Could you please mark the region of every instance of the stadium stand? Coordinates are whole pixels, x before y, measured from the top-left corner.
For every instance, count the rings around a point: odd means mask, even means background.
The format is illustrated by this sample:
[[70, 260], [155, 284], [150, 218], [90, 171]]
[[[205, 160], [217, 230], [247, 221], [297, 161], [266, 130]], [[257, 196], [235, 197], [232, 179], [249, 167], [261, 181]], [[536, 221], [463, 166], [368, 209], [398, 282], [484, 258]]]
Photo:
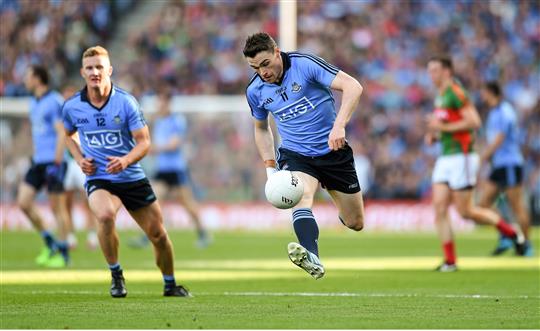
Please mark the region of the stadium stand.
[[[455, 61], [457, 74], [470, 91], [480, 110], [485, 110], [479, 102], [478, 90], [484, 80], [500, 79], [506, 96], [517, 108], [523, 127], [527, 158], [525, 170], [529, 192], [540, 194], [540, 70], [538, 56], [540, 48], [539, 4], [532, 1], [431, 1], [409, 2], [343, 1], [300, 1], [298, 5], [299, 51], [317, 54], [356, 76], [366, 88], [360, 107], [348, 130], [350, 144], [360, 152], [363, 175], [369, 183], [363, 189], [371, 199], [420, 199], [429, 195], [431, 167], [437, 150], [424, 146], [422, 139], [425, 115], [432, 110], [432, 91], [425, 69], [426, 60], [433, 53], [450, 53]], [[179, 95], [242, 94], [251, 74], [241, 55], [241, 46], [246, 35], [261, 29], [277, 36], [277, 1], [237, 1], [233, 2], [171, 1], [156, 15], [147, 17], [142, 32], [133, 32], [127, 39], [123, 61], [116, 66], [115, 81], [138, 96], [152, 95], [159, 84], [166, 82], [174, 86], [174, 92]], [[21, 87], [21, 78], [27, 64], [35, 62], [50, 63], [56, 86], [62, 87], [68, 75], [77, 69], [81, 49], [97, 42], [106, 43], [115, 23], [123, 17], [117, 14], [135, 7], [137, 1], [24, 1], [6, 0], [1, 5], [2, 34], [0, 96], [17, 96], [27, 94]], [[202, 116], [193, 113], [188, 116], [191, 137], [189, 149], [200, 194], [207, 199], [236, 201], [262, 199], [263, 176], [259, 176], [258, 157], [251, 141], [251, 124], [248, 117], [239, 121], [230, 115]], [[2, 118], [2, 147], [5, 153], [2, 163], [2, 198], [12, 200], [17, 177], [27, 155], [28, 125]]]

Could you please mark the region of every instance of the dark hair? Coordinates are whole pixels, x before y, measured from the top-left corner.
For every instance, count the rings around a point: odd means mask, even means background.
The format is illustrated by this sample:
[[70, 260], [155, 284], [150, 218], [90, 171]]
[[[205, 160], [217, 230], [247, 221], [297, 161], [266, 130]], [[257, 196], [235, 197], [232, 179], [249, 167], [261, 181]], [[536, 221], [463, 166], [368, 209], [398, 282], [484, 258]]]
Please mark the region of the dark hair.
[[497, 97], [500, 97], [502, 93], [501, 94], [501, 89], [499, 83], [495, 81], [490, 81], [484, 84], [484, 88]]
[[442, 66], [442, 67], [451, 70], [449, 71], [453, 71], [453, 64], [451, 58], [447, 56], [441, 55], [437, 55], [439, 56], [434, 56], [429, 59], [428, 63], [431, 62], [439, 62]]
[[49, 75], [47, 70], [44, 66], [38, 65], [32, 65], [30, 68], [32, 71], [33, 76], [37, 77], [43, 85], [48, 85], [49, 81]]
[[259, 53], [265, 51], [269, 51], [272, 53], [274, 52], [274, 48], [278, 46], [277, 45], [273, 38], [268, 34], [263, 32], [259, 32], [252, 35], [247, 38], [245, 44], [243, 51], [244, 56], [253, 58]]

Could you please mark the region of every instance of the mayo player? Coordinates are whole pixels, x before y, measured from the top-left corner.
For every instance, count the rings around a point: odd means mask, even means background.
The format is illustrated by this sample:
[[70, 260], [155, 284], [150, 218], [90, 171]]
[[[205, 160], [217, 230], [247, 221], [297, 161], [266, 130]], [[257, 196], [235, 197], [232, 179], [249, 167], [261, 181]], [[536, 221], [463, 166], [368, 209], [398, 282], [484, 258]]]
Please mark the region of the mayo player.
[[428, 130], [424, 140], [429, 144], [433, 143], [436, 139], [440, 139], [442, 148], [441, 155], [437, 158], [432, 175], [433, 205], [435, 212], [435, 223], [444, 254], [444, 262], [435, 269], [440, 272], [453, 272], [457, 270], [454, 237], [448, 212], [449, 206], [453, 203], [461, 216], [477, 223], [494, 226], [502, 234], [512, 239], [518, 254], [523, 255], [523, 241], [517, 235], [513, 228], [499, 215], [491, 209], [477, 206], [473, 201], [473, 190], [476, 184], [479, 161], [478, 155], [474, 149], [474, 131], [481, 126], [481, 121], [477, 111], [464, 88], [453, 76], [453, 67], [451, 59], [443, 56], [437, 56], [429, 60], [427, 67], [428, 73], [437, 91], [435, 102], [435, 115], [428, 118]]

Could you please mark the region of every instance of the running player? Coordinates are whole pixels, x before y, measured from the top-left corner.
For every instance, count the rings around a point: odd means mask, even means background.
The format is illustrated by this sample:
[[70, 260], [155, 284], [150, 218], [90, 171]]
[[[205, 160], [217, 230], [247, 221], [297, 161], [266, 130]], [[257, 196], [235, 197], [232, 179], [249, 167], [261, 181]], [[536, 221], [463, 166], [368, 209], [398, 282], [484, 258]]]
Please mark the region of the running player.
[[428, 63], [427, 69], [432, 81], [438, 92], [435, 101], [435, 109], [434, 114], [428, 118], [428, 131], [425, 137], [428, 144], [432, 143], [439, 137], [442, 145], [442, 155], [437, 158], [432, 175], [433, 205], [435, 210], [436, 226], [439, 237], [442, 243], [445, 260], [436, 270], [443, 272], [457, 271], [454, 240], [448, 210], [452, 202], [459, 213], [463, 218], [470, 219], [477, 223], [495, 226], [504, 235], [512, 239], [519, 254], [523, 254], [523, 244], [519, 242], [517, 235], [513, 228], [507, 223], [495, 212], [490, 209], [480, 207], [473, 205], [473, 189], [475, 185], [479, 164], [479, 158], [473, 148], [474, 142], [474, 130], [480, 127], [481, 121], [477, 111], [463, 87], [453, 76], [453, 68], [451, 60], [445, 57], [434, 57]]
[[[210, 243], [211, 239], [201, 223], [199, 212], [199, 206], [194, 198], [190, 184], [189, 168], [182, 149], [184, 144], [187, 131], [187, 125], [185, 117], [180, 114], [171, 114], [170, 105], [172, 97], [170, 91], [164, 88], [158, 94], [158, 109], [156, 117], [153, 121], [152, 134], [153, 145], [149, 151], [156, 156], [156, 164], [157, 172], [153, 184], [156, 193], [159, 200], [171, 196], [178, 200], [184, 207], [190, 216], [191, 220], [195, 226], [198, 235], [197, 246], [200, 248], [206, 248]], [[140, 247], [144, 246], [149, 242], [146, 236], [145, 235], [129, 243], [134, 247]]]
[[[340, 221], [352, 230], [359, 231], [363, 228], [364, 220], [363, 200], [354, 165], [353, 152], [345, 138], [345, 128], [357, 106], [362, 92], [362, 87], [357, 80], [317, 56], [295, 52], [286, 53], [280, 51], [274, 40], [267, 33], [256, 33], [247, 38], [243, 52], [248, 64], [256, 71], [247, 88], [246, 95], [254, 119], [255, 143], [269, 175], [275, 171], [278, 164], [281, 169], [293, 171], [304, 182], [304, 194], [300, 202], [294, 208], [292, 214], [294, 230], [300, 243], [289, 243], [288, 254], [291, 261], [309, 273], [316, 279], [323, 277], [325, 270], [319, 259], [318, 244], [319, 230], [312, 211], [313, 199], [320, 183], [329, 193], [338, 208]], [[279, 156], [276, 164], [273, 135], [268, 120], [269, 112], [273, 116], [282, 139], [282, 143], [278, 151]], [[341, 108], [336, 116], [334, 99], [331, 89], [342, 92]]]
[[[31, 222], [36, 230], [40, 232], [46, 246], [35, 260], [38, 265], [50, 267], [66, 267], [69, 262], [69, 253], [67, 243], [67, 213], [63, 183], [66, 167], [63, 156], [65, 147], [64, 142], [64, 134], [61, 118], [61, 110], [63, 99], [59, 93], [49, 89], [49, 75], [47, 69], [42, 66], [34, 65], [27, 70], [24, 81], [26, 87], [33, 95], [30, 106], [30, 118], [34, 151], [32, 159], [32, 164], [19, 188], [17, 197], [18, 205]], [[48, 196], [54, 216], [57, 222], [60, 241], [56, 241], [51, 233], [45, 228], [43, 220], [36, 207], [34, 202], [36, 194], [45, 185], [47, 186]]]
[[[130, 214], [148, 236], [154, 247], [156, 262], [163, 276], [164, 284], [164, 296], [186, 297], [191, 295], [184, 287], [175, 285], [173, 248], [163, 224], [162, 215], [154, 193], [138, 161], [144, 157], [150, 148], [150, 140], [149, 131], [137, 102], [134, 97], [112, 84], [111, 77], [113, 71], [107, 50], [99, 45], [88, 49], [83, 53], [81, 75], [87, 85], [64, 104], [63, 115], [67, 147], [87, 177], [86, 188], [90, 207], [98, 222], [98, 235], [102, 251], [111, 271], [112, 279], [110, 293], [112, 297], [125, 297], [127, 292], [121, 266], [118, 259], [119, 238], [115, 228], [115, 220], [118, 209], [123, 204]], [[72, 136], [76, 131], [81, 138], [79, 146]]]
[[[533, 256], [532, 247], [529, 240], [529, 230], [530, 224], [529, 217], [525, 203], [522, 186], [523, 182], [523, 165], [524, 161], [520, 145], [520, 130], [516, 112], [510, 103], [503, 99], [500, 86], [497, 82], [487, 82], [481, 90], [481, 98], [490, 108], [486, 124], [486, 129], [488, 146], [483, 151], [480, 164], [491, 163], [491, 172], [487, 181], [483, 181], [481, 187], [481, 197], [478, 205], [487, 208], [491, 207], [500, 193], [504, 193], [517, 220], [525, 239], [525, 256]], [[503, 235], [498, 246], [494, 251], [492, 255], [500, 255], [512, 246], [511, 239]]]

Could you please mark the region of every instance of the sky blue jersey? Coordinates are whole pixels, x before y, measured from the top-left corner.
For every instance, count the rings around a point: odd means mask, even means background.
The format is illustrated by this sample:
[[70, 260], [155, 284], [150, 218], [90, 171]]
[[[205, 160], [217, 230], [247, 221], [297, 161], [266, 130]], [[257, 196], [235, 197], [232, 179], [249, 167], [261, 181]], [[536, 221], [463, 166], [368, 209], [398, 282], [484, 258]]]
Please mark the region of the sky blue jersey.
[[336, 117], [334, 98], [330, 89], [331, 84], [337, 74], [339, 69], [320, 58], [312, 55], [295, 52], [286, 53], [282, 52], [281, 56], [283, 61], [284, 71], [281, 82], [277, 84], [267, 83], [256, 73], [247, 87], [246, 95], [253, 117], [259, 120], [263, 120], [267, 118], [269, 111], [273, 115], [280, 135], [282, 139], [281, 147], [308, 156], [319, 156], [329, 153], [328, 138]]
[[57, 133], [55, 127], [56, 123], [61, 123], [62, 119], [62, 105], [64, 101], [61, 95], [55, 91], [49, 90], [39, 98], [31, 97], [30, 108], [30, 117], [33, 145], [33, 163], [47, 163], [54, 162], [57, 143]]
[[94, 164], [97, 168], [93, 175], [87, 176], [87, 180], [99, 179], [108, 180], [112, 182], [131, 182], [146, 178], [143, 170], [138, 162], [130, 165], [123, 171], [115, 174], [106, 173], [106, 167], [108, 163], [107, 156], [115, 156], [120, 157], [129, 153], [136, 144], [131, 133], [144, 127], [146, 123], [138, 103], [134, 97], [125, 91], [113, 85], [108, 100], [101, 108], [94, 107], [89, 101], [86, 87], [65, 102], [62, 112], [64, 127], [71, 132], [78, 131], [83, 155], [94, 159]]
[[505, 101], [501, 101], [497, 106], [490, 110], [487, 120], [486, 127], [487, 139], [488, 143], [492, 143], [497, 135], [500, 133], [504, 134], [505, 138], [502, 144], [495, 152], [492, 157], [491, 161], [494, 168], [509, 166], [523, 165], [524, 160], [520, 148], [520, 133], [517, 116], [515, 111], [511, 104]]
[[[182, 141], [184, 140], [187, 130], [187, 125], [185, 117], [180, 114], [171, 114], [165, 117], [160, 117], [155, 120], [152, 132], [152, 136], [153, 144], [158, 147], [161, 147], [168, 144], [173, 137], [177, 137]], [[172, 151], [162, 152], [157, 154], [156, 161], [157, 170], [161, 172], [168, 172], [172, 171], [185, 170], [187, 165], [180, 145], [178, 148]]]

